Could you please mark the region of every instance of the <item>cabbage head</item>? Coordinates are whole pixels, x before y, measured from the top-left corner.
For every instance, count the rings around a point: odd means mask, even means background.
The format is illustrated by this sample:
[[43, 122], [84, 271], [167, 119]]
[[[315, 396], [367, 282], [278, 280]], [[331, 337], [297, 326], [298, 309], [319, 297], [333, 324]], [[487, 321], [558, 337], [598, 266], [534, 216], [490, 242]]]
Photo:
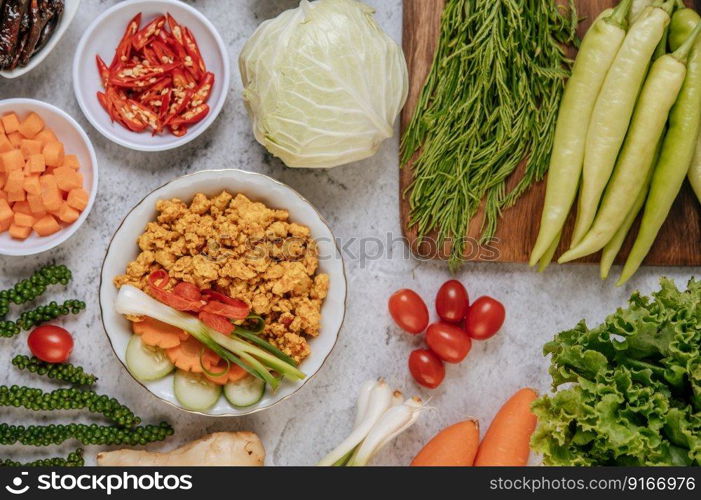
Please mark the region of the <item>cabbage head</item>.
[[252, 120], [254, 133], [257, 140], [289, 167], [332, 167], [367, 158], [376, 153], [383, 140], [393, 135], [393, 124], [407, 97], [408, 83], [406, 63], [401, 49], [375, 22], [372, 8], [356, 0], [302, 0], [298, 8], [287, 10], [275, 18], [262, 23], [246, 43], [239, 57], [239, 65], [244, 88], [244, 101]]

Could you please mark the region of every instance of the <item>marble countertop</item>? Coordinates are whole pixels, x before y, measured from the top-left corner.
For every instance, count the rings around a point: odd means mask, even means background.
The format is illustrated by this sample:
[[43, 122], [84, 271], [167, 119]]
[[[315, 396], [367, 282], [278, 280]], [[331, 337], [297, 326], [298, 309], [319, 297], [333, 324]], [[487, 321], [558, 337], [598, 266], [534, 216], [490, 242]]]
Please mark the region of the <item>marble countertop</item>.
[[[0, 80], [0, 98], [27, 97], [48, 101], [64, 109], [82, 124], [96, 147], [101, 180], [95, 206], [87, 221], [68, 243], [41, 255], [22, 258], [0, 257], [0, 286], [4, 289], [45, 263], [65, 263], [73, 270], [74, 280], [69, 289], [51, 294], [52, 300], [77, 296], [88, 303], [87, 311], [64, 325], [75, 334], [76, 346], [72, 359], [100, 377], [97, 390], [119, 398], [147, 421], [169, 420], [177, 434], [152, 449], [169, 449], [209, 432], [227, 430], [253, 430], [261, 436], [267, 451], [267, 465], [312, 465], [346, 436], [353, 422], [356, 391], [365, 379], [381, 376], [406, 393], [429, 398], [432, 409], [417, 424], [384, 449], [374, 460], [377, 465], [406, 465], [423, 444], [442, 427], [471, 416], [479, 417], [484, 430], [501, 403], [522, 385], [548, 391], [547, 360], [541, 355], [541, 346], [558, 331], [571, 327], [582, 318], [594, 325], [623, 303], [634, 289], [653, 291], [662, 273], [683, 285], [696, 268], [644, 268], [622, 289], [598, 280], [598, 267], [587, 265], [554, 266], [542, 275], [522, 265], [479, 263], [466, 264], [456, 276], [466, 285], [472, 297], [489, 294], [505, 302], [508, 317], [501, 333], [487, 342], [475, 343], [469, 357], [460, 365], [449, 365], [445, 382], [434, 392], [419, 388], [408, 375], [407, 356], [422, 340], [399, 332], [386, 313], [386, 298], [396, 289], [410, 286], [431, 302], [439, 286], [451, 276], [444, 264], [412, 259], [401, 241], [398, 210], [397, 137], [386, 141], [377, 155], [365, 161], [329, 170], [288, 169], [255, 142], [240, 95], [241, 87], [236, 62], [240, 49], [259, 23], [297, 4], [297, 0], [198, 0], [192, 3], [215, 24], [227, 44], [232, 65], [231, 86], [224, 109], [211, 128], [187, 146], [165, 153], [138, 153], [110, 143], [86, 122], [73, 96], [70, 70], [74, 48], [87, 25], [114, 0], [85, 1], [61, 43], [38, 68], [16, 81]], [[213, 418], [192, 416], [160, 402], [135, 383], [112, 353], [100, 321], [97, 299], [100, 269], [109, 239], [128, 210], [150, 191], [177, 176], [211, 168], [238, 168], [264, 173], [290, 185], [317, 206], [341, 241], [347, 244], [345, 255], [349, 288], [348, 311], [337, 346], [321, 371], [297, 395], [264, 412], [241, 418]], [[27, 352], [25, 333], [13, 339], [1, 339], [0, 362], [3, 384], [42, 385], [36, 377], [16, 371], [9, 362], [13, 355]], [[377, 21], [398, 42], [401, 37], [402, 1], [365, 0], [377, 9]], [[70, 421], [70, 415], [34, 414], [20, 410], [0, 408], [0, 421], [17, 423]], [[0, 447], [0, 455], [23, 461], [46, 455], [65, 455], [76, 443], [44, 450], [22, 447]], [[86, 447], [88, 462], [93, 463], [97, 447]], [[394, 241], [379, 255], [377, 241]]]

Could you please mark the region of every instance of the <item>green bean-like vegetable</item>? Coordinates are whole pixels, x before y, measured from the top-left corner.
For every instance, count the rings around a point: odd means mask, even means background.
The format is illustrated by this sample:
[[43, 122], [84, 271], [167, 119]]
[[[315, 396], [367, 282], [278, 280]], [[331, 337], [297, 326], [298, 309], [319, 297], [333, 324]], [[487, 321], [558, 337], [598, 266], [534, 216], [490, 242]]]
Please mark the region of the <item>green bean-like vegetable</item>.
[[35, 425], [25, 426], [0, 423], [0, 445], [12, 445], [18, 443], [23, 445], [40, 447], [60, 444], [70, 439], [75, 439], [84, 445], [143, 445], [162, 440], [173, 434], [173, 429], [168, 423], [162, 422], [161, 424], [140, 426], [132, 428], [126, 428], [118, 426], [103, 426], [95, 424], [66, 424]]
[[72, 314], [77, 314], [84, 310], [86, 306], [85, 302], [73, 299], [68, 299], [61, 305], [54, 301], [47, 305], [40, 306], [31, 311], [26, 311], [22, 313], [16, 323], [24, 330], [28, 330], [45, 322], [53, 320], [61, 316]]
[[681, 90], [669, 118], [669, 128], [664, 140], [659, 160], [654, 170], [638, 236], [624, 267], [617, 285], [621, 285], [627, 282], [637, 270], [648, 253], [678, 194], [687, 175], [696, 150], [697, 141], [701, 128], [701, 41], [698, 36], [701, 31], [701, 17], [690, 9], [683, 9], [674, 14], [697, 19], [696, 28], [688, 36], [687, 40], [675, 53], [682, 54], [691, 47], [688, 57], [686, 76]]
[[85, 372], [83, 368], [69, 363], [49, 363], [42, 361], [35, 357], [31, 357], [24, 355], [17, 355], [12, 360], [12, 364], [18, 369], [27, 371], [59, 381], [66, 382], [76, 386], [91, 386], [95, 384], [97, 380], [96, 376], [89, 373]]
[[661, 137], [670, 111], [677, 99], [687, 73], [686, 63], [692, 43], [683, 46], [672, 54], [664, 55], [654, 62], [641, 92], [628, 133], [609, 184], [606, 189], [601, 205], [591, 228], [581, 242], [560, 257], [559, 262], [563, 263], [586, 256], [601, 249], [609, 242], [625, 220], [643, 187], [654, 160], [656, 146]]
[[[416, 229], [420, 239], [436, 229], [441, 243], [449, 242], [451, 246], [449, 263], [453, 269], [462, 262], [469, 224], [484, 201], [485, 211], [481, 239], [488, 242], [494, 234], [502, 209], [511, 205], [536, 181], [542, 179], [547, 171], [558, 107], [569, 71], [567, 58], [561, 46], [574, 40], [577, 17], [571, 0], [569, 13], [559, 9], [553, 0], [447, 0], [441, 19], [441, 32], [433, 63], [412, 119], [401, 140], [401, 164], [405, 165], [413, 158], [414, 179], [407, 192], [410, 205], [409, 224]], [[512, 190], [507, 189], [507, 180], [524, 158], [526, 162], [524, 177]]]
[[[608, 71], [613, 63], [626, 36], [627, 23], [626, 19], [631, 6], [631, 0], [622, 0], [614, 10], [605, 10], [595, 21], [583, 39], [570, 78], [567, 83], [560, 106], [550, 161], [545, 198], [538, 237], [530, 257], [530, 266], [537, 264], [549, 250], [557, 246], [556, 237], [561, 232], [577, 193], [578, 180], [581, 176], [587, 135], [587, 127], [581, 125], [589, 123], [597, 97], [604, 83]], [[544, 269], [550, 261], [547, 259], [539, 266]]]
[[83, 450], [79, 448], [72, 452], [66, 458], [58, 457], [43, 459], [23, 463], [9, 459], [0, 459], [0, 467], [81, 467], [85, 465], [85, 461], [83, 457]]
[[701, 201], [701, 134], [700, 134], [697, 141], [697, 145], [695, 154], [691, 165], [689, 170], [688, 177], [691, 185], [700, 203]]
[[553, 241], [550, 246], [538, 262], [538, 266], [537, 270], [541, 273], [545, 271], [552, 261], [559, 245], [561, 238], [562, 232], [559, 232], [555, 239]]
[[[674, 0], [670, 0], [660, 7], [649, 7], [639, 16], [631, 27], [607, 75], [595, 104], [587, 134], [577, 215], [571, 244], [571, 248], [576, 247], [583, 239], [595, 218], [602, 196], [613, 171], [631, 122], [639, 92], [643, 85], [653, 55], [670, 21], [670, 13], [674, 6]], [[651, 147], [657, 143], [656, 138]]]
[[122, 427], [132, 427], [140, 424], [141, 420], [128, 408], [115, 399], [105, 395], [101, 395], [91, 391], [72, 388], [62, 388], [49, 392], [45, 392], [38, 388], [14, 386], [4, 386], [0, 387], [0, 406], [20, 408], [21, 407], [35, 411], [73, 410], [86, 409], [93, 413], [100, 414]]
[[58, 284], [67, 285], [72, 278], [72, 273], [65, 265], [50, 265], [42, 267], [38, 270], [30, 277], [19, 282], [9, 289], [0, 291], [0, 319], [8, 315], [10, 303], [19, 305], [34, 300], [44, 293], [48, 286]]

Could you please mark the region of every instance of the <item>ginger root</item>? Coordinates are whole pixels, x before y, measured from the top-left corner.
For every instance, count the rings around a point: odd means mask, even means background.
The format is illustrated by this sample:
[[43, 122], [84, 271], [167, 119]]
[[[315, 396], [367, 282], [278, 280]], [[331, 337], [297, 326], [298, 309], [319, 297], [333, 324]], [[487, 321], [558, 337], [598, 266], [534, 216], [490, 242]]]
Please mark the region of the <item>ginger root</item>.
[[257, 435], [251, 432], [218, 432], [203, 437], [169, 452], [150, 452], [142, 450], [131, 450], [127, 449], [105, 452], [100, 452], [97, 456], [97, 464], [101, 466], [260, 466], [264, 465], [265, 451], [262, 443]]

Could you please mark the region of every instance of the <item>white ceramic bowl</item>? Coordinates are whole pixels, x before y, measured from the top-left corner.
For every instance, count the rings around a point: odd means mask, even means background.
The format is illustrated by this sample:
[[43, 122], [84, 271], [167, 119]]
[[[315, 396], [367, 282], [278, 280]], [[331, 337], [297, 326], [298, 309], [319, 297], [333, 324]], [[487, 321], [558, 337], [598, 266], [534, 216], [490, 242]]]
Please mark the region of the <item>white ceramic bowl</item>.
[[[156, 214], [155, 205], [161, 199], [179, 198], [189, 202], [198, 191], [212, 196], [226, 190], [233, 194], [242, 193], [253, 200], [263, 202], [269, 207], [289, 210], [291, 221], [308, 226], [319, 247], [319, 272], [329, 274], [330, 287], [321, 312], [321, 327], [319, 336], [310, 340], [311, 355], [301, 363], [300, 368], [307, 376], [305, 380], [295, 383], [284, 381], [274, 395], [268, 388], [262, 400], [251, 408], [235, 409], [222, 396], [216, 406], [206, 413], [190, 412], [215, 416], [239, 416], [263, 410], [292, 395], [317, 373], [334, 346], [345, 315], [346, 283], [343, 261], [330, 228], [314, 207], [293, 189], [265, 175], [232, 169], [204, 171], [178, 178], [152, 192], [131, 210], [113, 236], [102, 267], [99, 298], [103, 324], [115, 354], [126, 368], [125, 359], [126, 347], [132, 333], [129, 321], [115, 311], [114, 306], [118, 291], [113, 284], [113, 278], [124, 273], [127, 266], [138, 254], [137, 238], [142, 234], [147, 223], [155, 219]], [[173, 374], [154, 382], [138, 382], [158, 398], [186, 411], [175, 398], [173, 390]]]
[[35, 112], [43, 119], [45, 126], [53, 130], [64, 146], [66, 154], [76, 154], [80, 163], [80, 171], [84, 178], [84, 187], [89, 193], [89, 200], [86, 208], [75, 222], [50, 236], [40, 237], [33, 233], [27, 239], [20, 241], [11, 238], [7, 232], [0, 233], [0, 255], [24, 256], [35, 254], [49, 250], [61, 244], [74, 234], [87, 218], [93, 206], [98, 188], [98, 169], [95, 151], [86, 133], [72, 117], [60, 109], [50, 104], [37, 100], [22, 98], [0, 100], [0, 116], [14, 111], [21, 119], [30, 112]]
[[[181, 146], [193, 140], [211, 125], [223, 107], [228, 91], [230, 76], [230, 64], [225, 44], [214, 26], [200, 12], [186, 4], [175, 0], [129, 0], [118, 4], [107, 10], [94, 20], [84, 33], [76, 49], [73, 64], [73, 81], [75, 96], [83, 112], [92, 125], [109, 140], [128, 148], [141, 151], [163, 151]], [[214, 72], [215, 82], [209, 100], [210, 112], [202, 121], [190, 127], [185, 135], [180, 138], [168, 133], [153, 136], [149, 131], [135, 133], [112, 121], [97, 100], [96, 93], [103, 90], [96, 66], [95, 56], [99, 55], [109, 64], [128, 23], [138, 12], [142, 12], [142, 27], [157, 16], [169, 12], [178, 22], [191, 30], [198, 44], [208, 71]]]
[[10, 79], [16, 78], [25, 74], [32, 70], [42, 62], [54, 48], [58, 43], [68, 28], [71, 22], [77, 13], [81, 0], [64, 0], [64, 11], [60, 20], [59, 24], [55, 29], [55, 31], [45, 46], [35, 55], [31, 58], [27, 66], [15, 68], [13, 71], [0, 71], [0, 76]]

